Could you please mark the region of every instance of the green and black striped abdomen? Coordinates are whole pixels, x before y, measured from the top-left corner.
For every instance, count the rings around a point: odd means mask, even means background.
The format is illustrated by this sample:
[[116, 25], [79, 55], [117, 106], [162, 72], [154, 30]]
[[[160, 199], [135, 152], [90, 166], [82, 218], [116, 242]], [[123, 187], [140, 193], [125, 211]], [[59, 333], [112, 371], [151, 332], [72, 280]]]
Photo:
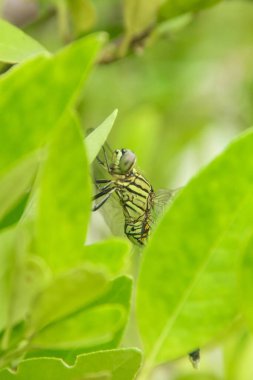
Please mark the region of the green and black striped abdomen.
[[125, 233], [130, 240], [137, 244], [141, 245], [145, 244], [150, 232], [150, 228], [152, 223], [151, 216], [152, 201], [154, 194], [152, 187], [141, 174], [134, 170], [133, 173], [127, 177], [115, 180], [116, 192], [120, 200], [122, 206], [125, 219]]

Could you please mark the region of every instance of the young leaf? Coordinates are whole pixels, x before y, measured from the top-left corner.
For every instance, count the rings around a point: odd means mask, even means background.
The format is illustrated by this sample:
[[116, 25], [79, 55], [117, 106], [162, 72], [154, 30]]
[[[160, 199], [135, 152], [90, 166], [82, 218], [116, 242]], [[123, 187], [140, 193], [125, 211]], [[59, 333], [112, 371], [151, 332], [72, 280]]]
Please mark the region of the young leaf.
[[31, 255], [29, 258], [21, 257], [18, 247], [23, 244], [21, 232], [14, 228], [10, 229], [5, 229], [0, 236], [0, 249], [1, 253], [0, 258], [0, 297], [1, 301], [0, 316], [0, 331], [6, 327], [11, 328], [13, 324], [20, 322], [26, 315], [34, 298], [34, 297], [44, 284], [46, 279], [46, 270], [41, 261]]
[[62, 320], [47, 327], [37, 334], [32, 341], [31, 347], [51, 349], [76, 349], [80, 348], [88, 350], [89, 348], [97, 345], [104, 344], [111, 340], [115, 334], [123, 325], [126, 317], [124, 308], [116, 304], [113, 305], [107, 304], [105, 305], [99, 306], [80, 311]]
[[101, 35], [94, 35], [74, 42], [51, 58], [41, 57], [35, 58], [13, 68], [0, 78], [0, 93], [5, 95], [0, 97], [0, 141], [2, 141], [0, 153], [0, 174], [8, 170], [8, 167], [24, 156], [45, 144], [49, 134], [59, 123], [64, 115], [74, 103], [87, 75], [87, 73], [95, 59], [98, 50], [101, 45]]
[[105, 277], [101, 274], [88, 271], [83, 268], [78, 268], [64, 274], [56, 278], [38, 297], [32, 308], [27, 327], [27, 334], [28, 336], [32, 335], [50, 324], [65, 318], [83, 308], [95, 300], [105, 292], [108, 287]]
[[103, 380], [107, 379], [114, 380], [133, 380], [139, 369], [141, 362], [141, 354], [139, 350], [131, 348], [107, 351], [103, 351], [94, 353], [80, 355], [73, 366], [68, 366], [59, 359], [51, 358], [28, 359], [24, 361], [19, 365], [17, 373], [13, 374], [6, 370], [0, 371], [0, 376], [1, 380], [26, 380], [36, 378], [36, 380], [44, 380], [46, 373], [51, 379], [58, 380], [74, 380], [78, 379], [87, 380]]
[[38, 252], [49, 264], [54, 271], [58, 271], [75, 266], [83, 260], [83, 244], [85, 240], [86, 233], [91, 207], [91, 190], [88, 165], [84, 149], [83, 138], [78, 124], [74, 117], [57, 129], [49, 149], [48, 157], [43, 171], [40, 185], [38, 206], [37, 225], [37, 244]]
[[[104, 294], [101, 298], [96, 301], [95, 305], [101, 305], [109, 303], [110, 304], [121, 305], [122, 308], [124, 308], [127, 317], [129, 317], [131, 301], [133, 282], [132, 278], [125, 276], [120, 276], [111, 282], [111, 288], [109, 288], [108, 292]], [[102, 349], [114, 348], [118, 346], [121, 340], [126, 326], [126, 322], [120, 330], [116, 332], [110, 342], [107, 342], [107, 344], [100, 347]], [[100, 349], [97, 346], [96, 349]], [[127, 322], [127, 320], [124, 321]]]
[[12, 294], [12, 287], [13, 269], [15, 266], [15, 229], [8, 229], [1, 233], [0, 238], [0, 248], [1, 252], [0, 259], [0, 297], [1, 301], [0, 316], [0, 331], [6, 327], [9, 315], [9, 307]]
[[86, 137], [85, 141], [87, 154], [90, 165], [91, 164], [98, 154], [105, 142], [112, 128], [118, 112], [118, 110], [114, 110], [112, 114], [106, 119], [93, 131]]
[[238, 255], [242, 252], [247, 241], [252, 236], [253, 212], [253, 158], [252, 154], [253, 134], [252, 128], [236, 140], [195, 178], [189, 184], [180, 194], [161, 220], [145, 251], [138, 287], [137, 308], [138, 321], [147, 356], [146, 369], [147, 373], [154, 364], [176, 358], [205, 344], [229, 327], [237, 315], [236, 283]]
[[48, 51], [41, 45], [35, 40], [13, 25], [2, 19], [0, 19], [0, 61], [4, 62], [13, 63], [17, 63], [32, 57], [36, 55], [41, 54], [49, 55]]
[[[119, 344], [126, 326], [128, 314], [129, 315], [132, 290], [132, 279], [126, 276], [122, 276], [117, 278], [109, 283], [109, 289], [100, 297], [91, 304], [86, 307], [85, 312], [87, 312], [92, 308], [102, 307], [106, 307], [106, 305], [115, 306], [118, 310], [119, 306], [124, 312], [125, 317], [122, 324], [118, 330], [114, 330], [114, 332], [111, 336], [106, 342], [102, 342], [98, 343], [93, 342], [93, 346], [86, 347], [85, 350], [86, 352], [106, 350], [116, 348]], [[84, 347], [70, 350], [64, 350], [59, 348], [55, 349], [37, 349], [34, 347], [29, 353], [29, 357], [39, 357], [43, 356], [52, 357], [57, 357], [61, 358], [70, 364], [74, 363], [76, 359], [76, 356], [84, 352]]]
[[86, 264], [94, 266], [94, 268], [105, 270], [108, 274], [113, 275], [118, 274], [125, 268], [128, 254], [130, 249], [129, 243], [126, 240], [114, 239], [113, 240], [109, 240], [90, 245], [84, 246], [84, 261]]

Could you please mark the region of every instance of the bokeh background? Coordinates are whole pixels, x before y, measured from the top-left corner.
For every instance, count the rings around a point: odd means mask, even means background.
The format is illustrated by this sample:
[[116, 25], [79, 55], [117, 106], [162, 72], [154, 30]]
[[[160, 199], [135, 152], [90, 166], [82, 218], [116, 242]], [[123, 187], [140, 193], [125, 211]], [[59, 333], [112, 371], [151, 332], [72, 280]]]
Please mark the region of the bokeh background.
[[[113, 148], [130, 148], [137, 154], [139, 167], [156, 189], [183, 186], [202, 167], [212, 159], [237, 135], [253, 125], [253, 1], [230, 1], [221, 2], [194, 14], [186, 13], [159, 23], [150, 37], [143, 46], [136, 47], [122, 58], [105, 64], [98, 64], [90, 77], [78, 105], [80, 117], [84, 128], [95, 128], [116, 108], [120, 111], [108, 141]], [[5, 0], [1, 5], [3, 17], [24, 28], [27, 33], [34, 37], [51, 51], [55, 51], [79, 34], [84, 34], [100, 30], [104, 30], [109, 33], [109, 40], [113, 41], [121, 35], [123, 28], [122, 1], [114, 0], [96, 0], [87, 3], [87, 16], [83, 23], [81, 32], [75, 29], [69, 20], [61, 1]], [[251, 376], [253, 348], [252, 338], [240, 326], [228, 338], [224, 336], [218, 344], [203, 351], [199, 371], [194, 371], [186, 358], [171, 365], [161, 367], [156, 372], [154, 379], [199, 380], [252, 380]], [[100, 232], [100, 236], [109, 234], [104, 225], [105, 232]]]
[[[79, 106], [83, 124], [86, 128], [98, 126], [116, 107], [119, 111], [118, 118], [109, 140], [112, 148], [127, 147], [135, 151], [138, 157], [138, 164], [156, 188], [181, 185], [187, 181], [197, 170], [214, 156], [236, 135], [252, 125], [253, 77], [253, 48], [253, 3], [249, 1], [229, 1], [223, 2], [193, 15], [185, 14], [160, 25], [145, 48], [107, 65], [98, 65], [89, 80]], [[58, 1], [6, 0], [2, 5], [6, 19], [23, 26], [28, 33], [36, 38], [50, 50], [55, 51], [65, 42], [60, 29], [59, 20], [51, 4]], [[96, 20], [92, 21], [87, 33], [99, 30], [106, 30], [111, 38], [118, 35], [122, 28], [122, 17], [121, 0], [94, 0], [93, 4], [95, 9]]]

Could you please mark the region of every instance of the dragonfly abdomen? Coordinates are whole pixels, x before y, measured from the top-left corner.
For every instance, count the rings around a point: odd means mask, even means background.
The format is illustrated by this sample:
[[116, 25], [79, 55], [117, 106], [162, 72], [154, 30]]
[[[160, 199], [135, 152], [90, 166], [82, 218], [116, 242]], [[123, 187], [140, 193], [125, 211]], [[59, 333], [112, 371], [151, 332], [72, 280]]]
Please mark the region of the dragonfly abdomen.
[[122, 206], [125, 219], [125, 233], [130, 240], [136, 244], [141, 245], [145, 244], [149, 234], [151, 225], [151, 211], [153, 191], [152, 187], [141, 174], [136, 171], [134, 171], [130, 176], [116, 181], [116, 192], [120, 200]]

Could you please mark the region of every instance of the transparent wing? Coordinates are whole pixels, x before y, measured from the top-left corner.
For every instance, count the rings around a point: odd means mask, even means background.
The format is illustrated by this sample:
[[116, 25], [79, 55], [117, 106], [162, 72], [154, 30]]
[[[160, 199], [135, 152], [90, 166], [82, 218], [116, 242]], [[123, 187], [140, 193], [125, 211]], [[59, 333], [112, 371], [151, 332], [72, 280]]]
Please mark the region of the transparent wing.
[[163, 213], [167, 207], [171, 204], [180, 191], [181, 191], [182, 187], [179, 188], [170, 190], [166, 189], [160, 189], [155, 192], [155, 196], [153, 200], [153, 211], [152, 215], [155, 223]]
[[[120, 236], [124, 236], [124, 218], [122, 209], [117, 196], [114, 192], [110, 197], [97, 212], [101, 212], [106, 223], [110, 229], [113, 235]], [[96, 184], [96, 180], [107, 179], [112, 179], [108, 171], [108, 166], [110, 163], [113, 151], [110, 147], [108, 143], [106, 143], [101, 150], [93, 164], [93, 174], [94, 190], [94, 194], [100, 191], [102, 185]]]
[[123, 211], [121, 206], [115, 194], [114, 193], [103, 206], [101, 209], [101, 212], [106, 223], [110, 229], [113, 235], [118, 236], [125, 236], [124, 233], [124, 220]]

